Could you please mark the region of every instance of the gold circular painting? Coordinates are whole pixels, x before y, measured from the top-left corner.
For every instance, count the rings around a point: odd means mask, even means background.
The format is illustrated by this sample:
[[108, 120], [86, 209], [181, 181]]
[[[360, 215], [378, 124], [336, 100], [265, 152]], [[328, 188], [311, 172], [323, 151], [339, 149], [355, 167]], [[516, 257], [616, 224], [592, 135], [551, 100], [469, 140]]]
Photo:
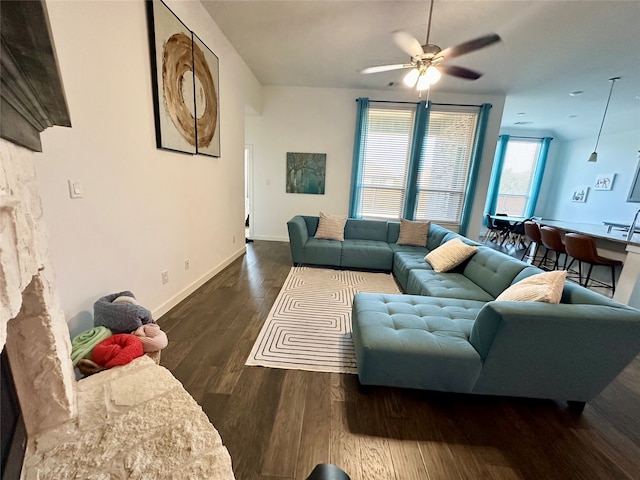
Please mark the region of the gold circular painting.
[[171, 36], [165, 43], [162, 66], [163, 91], [166, 109], [172, 122], [180, 134], [189, 144], [203, 148], [209, 146], [215, 134], [218, 118], [218, 106], [217, 93], [212, 75], [204, 54], [200, 48], [194, 43], [190, 37], [182, 33], [178, 33]]

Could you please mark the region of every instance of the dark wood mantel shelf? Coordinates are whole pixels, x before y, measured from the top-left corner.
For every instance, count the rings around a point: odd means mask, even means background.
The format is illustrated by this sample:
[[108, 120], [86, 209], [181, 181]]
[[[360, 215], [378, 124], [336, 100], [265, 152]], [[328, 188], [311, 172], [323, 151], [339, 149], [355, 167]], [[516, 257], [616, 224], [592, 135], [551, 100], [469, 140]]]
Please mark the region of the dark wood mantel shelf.
[[45, 1], [21, 1], [3, 0], [0, 5], [1, 35], [0, 68], [1, 83], [0, 87], [1, 107], [0, 137], [35, 151], [41, 151], [40, 132], [49, 127], [55, 125], [71, 127], [71, 123], [50, 29]]

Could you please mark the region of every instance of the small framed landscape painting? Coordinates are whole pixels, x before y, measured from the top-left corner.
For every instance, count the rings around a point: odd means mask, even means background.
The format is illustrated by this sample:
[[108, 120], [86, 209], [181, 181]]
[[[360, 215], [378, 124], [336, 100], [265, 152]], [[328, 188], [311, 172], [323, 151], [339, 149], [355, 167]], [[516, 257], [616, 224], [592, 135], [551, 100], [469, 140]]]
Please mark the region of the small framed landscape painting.
[[616, 175], [617, 174], [613, 173], [608, 174], [597, 174], [594, 184], [594, 190], [611, 190], [613, 185], [614, 180]]
[[326, 163], [326, 154], [322, 153], [309, 153], [287, 152], [286, 157], [286, 193], [319, 194], [323, 195], [325, 191]]
[[587, 186], [581, 186], [575, 188], [572, 193], [571, 200], [573, 202], [583, 203], [586, 202], [589, 189], [589, 187]]

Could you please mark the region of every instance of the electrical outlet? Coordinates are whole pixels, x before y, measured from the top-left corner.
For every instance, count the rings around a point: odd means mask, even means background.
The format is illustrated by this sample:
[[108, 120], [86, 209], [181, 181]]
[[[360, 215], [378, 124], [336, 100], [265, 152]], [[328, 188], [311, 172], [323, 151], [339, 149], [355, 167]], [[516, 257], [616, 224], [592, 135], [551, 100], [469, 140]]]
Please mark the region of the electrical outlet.
[[234, 234], [232, 237], [232, 243], [235, 244], [236, 242], [236, 237]]
[[167, 284], [169, 281], [169, 272], [170, 271], [166, 270], [162, 272], [162, 282], [163, 284]]
[[189, 270], [190, 266], [189, 261], [189, 259], [185, 259], [184, 262], [184, 268], [185, 270]]

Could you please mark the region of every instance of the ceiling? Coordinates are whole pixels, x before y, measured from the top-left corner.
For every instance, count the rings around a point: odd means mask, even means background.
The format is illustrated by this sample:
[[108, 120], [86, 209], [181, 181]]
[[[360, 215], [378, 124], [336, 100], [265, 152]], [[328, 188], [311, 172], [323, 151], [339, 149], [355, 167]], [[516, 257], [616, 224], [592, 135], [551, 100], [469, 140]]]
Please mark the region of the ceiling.
[[[609, 78], [619, 76], [621, 80], [616, 82], [602, 135], [618, 131], [637, 131], [640, 142], [640, 0], [611, 1], [561, 0], [549, 1], [435, 0], [430, 41], [444, 48], [493, 32], [501, 36], [502, 42], [448, 62], [483, 72], [483, 78], [472, 81], [445, 76], [431, 88], [448, 93], [481, 93], [506, 95], [502, 126], [518, 130], [546, 130], [565, 140], [597, 136], [611, 84]], [[391, 31], [402, 30], [412, 33], [423, 44], [426, 36], [429, 3], [425, 0], [403, 1], [308, 1], [304, 0], [274, 1], [200, 1], [263, 85], [392, 90], [403, 88], [401, 81], [405, 71], [363, 75], [358, 72], [365, 67], [390, 63], [406, 63], [409, 57], [392, 42]], [[583, 91], [582, 95], [570, 96], [572, 91]], [[521, 126], [515, 122], [533, 122]]]

